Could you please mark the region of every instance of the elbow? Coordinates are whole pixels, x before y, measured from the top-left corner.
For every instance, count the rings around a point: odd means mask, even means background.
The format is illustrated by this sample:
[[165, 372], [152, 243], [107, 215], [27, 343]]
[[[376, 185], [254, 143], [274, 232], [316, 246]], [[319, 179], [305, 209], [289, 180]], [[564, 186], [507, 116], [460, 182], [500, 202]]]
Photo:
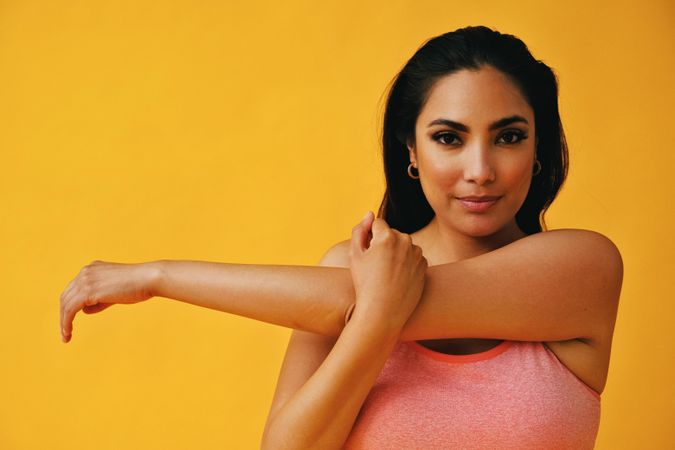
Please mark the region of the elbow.
[[619, 297], [622, 286], [624, 269], [623, 260], [620, 252], [617, 246], [608, 238], [602, 234], [596, 233], [598, 235], [596, 252], [595, 253], [598, 260], [597, 264], [603, 269], [600, 272], [603, 278], [600, 284], [606, 293], [606, 297], [610, 299], [612, 303], [618, 303]]
[[600, 234], [601, 237], [600, 240], [603, 241], [603, 245], [604, 255], [614, 271], [622, 276], [623, 272], [623, 260], [620, 252], [618, 248], [614, 242], [607, 237]]

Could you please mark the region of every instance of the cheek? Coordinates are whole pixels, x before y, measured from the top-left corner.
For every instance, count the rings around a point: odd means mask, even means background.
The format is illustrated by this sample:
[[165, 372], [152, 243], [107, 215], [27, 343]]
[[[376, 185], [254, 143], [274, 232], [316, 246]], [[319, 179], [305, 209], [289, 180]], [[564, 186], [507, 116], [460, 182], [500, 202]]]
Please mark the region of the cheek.
[[456, 165], [450, 164], [446, 161], [433, 161], [428, 161], [425, 165], [425, 187], [424, 185], [425, 191], [433, 192], [438, 195], [445, 195], [452, 192], [453, 187], [457, 185], [458, 177], [461, 177], [461, 173], [457, 170]]
[[518, 201], [524, 200], [527, 195], [532, 179], [532, 169], [527, 161], [509, 172], [507, 181], [509, 188], [513, 196], [517, 197]]

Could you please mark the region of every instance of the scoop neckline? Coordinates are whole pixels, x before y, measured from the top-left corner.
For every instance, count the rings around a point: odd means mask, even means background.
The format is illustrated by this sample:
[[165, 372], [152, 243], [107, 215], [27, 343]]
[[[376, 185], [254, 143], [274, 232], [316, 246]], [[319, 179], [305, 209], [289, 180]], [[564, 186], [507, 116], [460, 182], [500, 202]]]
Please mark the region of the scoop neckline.
[[418, 342], [413, 340], [414, 341], [410, 341], [411, 347], [419, 353], [437, 360], [456, 363], [467, 363], [486, 360], [493, 358], [504, 352], [512, 345], [514, 341], [504, 340], [492, 348], [481, 352], [463, 355], [448, 354], [429, 349]]

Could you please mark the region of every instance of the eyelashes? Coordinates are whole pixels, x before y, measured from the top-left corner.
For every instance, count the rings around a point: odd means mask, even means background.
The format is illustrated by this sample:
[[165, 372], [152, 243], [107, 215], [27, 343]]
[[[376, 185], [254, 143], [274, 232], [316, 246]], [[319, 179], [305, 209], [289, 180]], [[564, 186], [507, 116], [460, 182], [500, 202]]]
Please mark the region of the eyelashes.
[[[511, 139], [507, 142], [503, 142], [508, 145], [513, 145], [518, 144], [528, 138], [528, 134], [519, 130], [509, 130], [501, 134], [500, 138], [506, 136], [511, 136]], [[442, 145], [456, 145], [449, 142], [443, 142], [447, 139], [453, 141], [460, 138], [456, 133], [445, 132], [439, 132], [433, 135], [432, 139]], [[513, 140], [514, 135], [518, 139]]]

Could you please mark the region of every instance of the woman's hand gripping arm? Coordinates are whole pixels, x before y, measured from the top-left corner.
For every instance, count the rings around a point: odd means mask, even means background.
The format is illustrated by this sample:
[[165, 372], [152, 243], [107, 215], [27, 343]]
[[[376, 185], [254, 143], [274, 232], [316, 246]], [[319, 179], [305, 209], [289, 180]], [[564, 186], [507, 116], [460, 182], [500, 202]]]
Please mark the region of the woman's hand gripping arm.
[[[376, 218], [369, 212], [364, 220], [353, 229], [350, 253], [350, 269], [356, 293], [356, 304], [351, 318], [342, 331], [329, 354], [310, 378], [281, 406], [272, 411], [265, 428], [262, 443], [262, 449], [341, 449], [348, 437], [360, 410], [387, 359], [398, 341], [398, 337], [408, 318], [417, 305], [423, 290], [427, 263], [420, 248], [412, 244], [410, 236], [389, 228], [384, 220]], [[372, 225], [372, 239], [368, 248], [369, 233]]]

